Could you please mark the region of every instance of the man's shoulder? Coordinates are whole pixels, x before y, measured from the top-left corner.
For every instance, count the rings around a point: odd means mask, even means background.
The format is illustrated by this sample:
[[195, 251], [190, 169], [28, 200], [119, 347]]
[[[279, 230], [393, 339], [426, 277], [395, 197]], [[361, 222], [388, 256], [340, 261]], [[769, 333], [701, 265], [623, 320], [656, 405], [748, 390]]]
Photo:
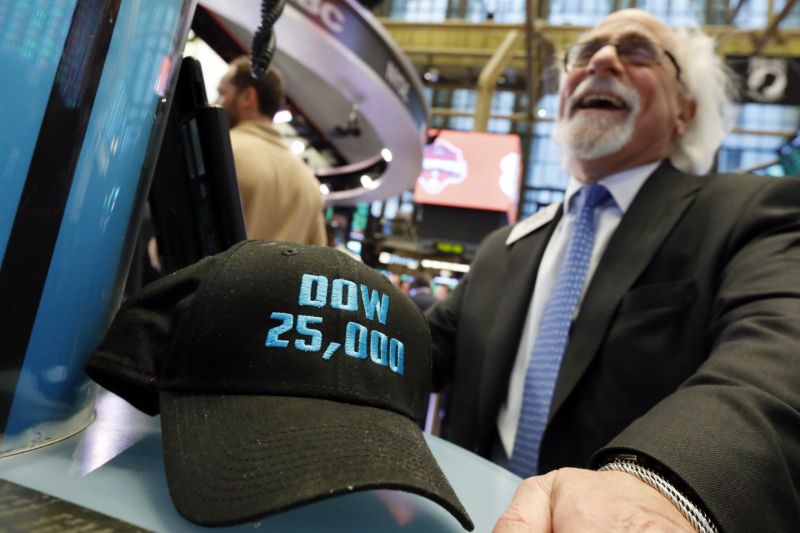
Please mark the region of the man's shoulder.
[[241, 148], [258, 147], [262, 147], [269, 144], [267, 141], [249, 129], [238, 126], [230, 130], [231, 143], [234, 149]]
[[716, 198], [740, 196], [745, 199], [749, 199], [760, 191], [764, 192], [769, 190], [784, 191], [791, 194], [793, 193], [800, 194], [800, 178], [794, 176], [778, 177], [773, 176], [741, 173], [713, 173], [700, 178], [705, 180], [704, 188], [706, 193]]
[[513, 224], [496, 229], [484, 237], [481, 242], [476, 253], [476, 260], [484, 260], [490, 256], [497, 256], [499, 251], [504, 250], [507, 246], [506, 242], [510, 233], [515, 226]]
[[232, 144], [244, 147], [272, 148], [278, 151], [283, 151], [290, 153], [289, 149], [285, 144], [283, 138], [275, 129], [262, 127], [256, 123], [251, 121], [247, 121], [239, 124], [230, 130]]
[[718, 173], [710, 173], [700, 178], [705, 179], [715, 186], [730, 187], [738, 188], [739, 187], [748, 187], [757, 184], [772, 183], [778, 178], [768, 175], [748, 173], [724, 172]]

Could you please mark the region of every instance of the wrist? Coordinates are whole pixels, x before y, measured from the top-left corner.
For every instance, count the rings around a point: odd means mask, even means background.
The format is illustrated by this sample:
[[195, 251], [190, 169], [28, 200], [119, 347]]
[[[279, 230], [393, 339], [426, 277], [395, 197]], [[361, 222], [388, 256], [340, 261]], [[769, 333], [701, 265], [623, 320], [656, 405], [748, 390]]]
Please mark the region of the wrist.
[[634, 456], [620, 456], [611, 460], [597, 470], [602, 471], [614, 471], [626, 473], [640, 480], [655, 489], [673, 504], [698, 533], [719, 533], [718, 529], [713, 522], [703, 510], [683, 494], [672, 484], [654, 471], [639, 464]]

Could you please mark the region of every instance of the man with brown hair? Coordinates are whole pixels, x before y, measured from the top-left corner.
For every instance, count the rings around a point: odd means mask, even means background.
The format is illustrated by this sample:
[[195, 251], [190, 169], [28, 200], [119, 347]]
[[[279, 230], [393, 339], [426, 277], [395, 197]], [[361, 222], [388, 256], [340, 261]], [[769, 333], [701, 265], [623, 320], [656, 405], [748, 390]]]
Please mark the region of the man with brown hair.
[[324, 246], [326, 242], [323, 212], [323, 201], [318, 182], [304, 162], [288, 149], [281, 134], [274, 128], [272, 118], [284, 103], [285, 98], [283, 78], [273, 67], [257, 80], [250, 75], [250, 62], [245, 56], [232, 61], [229, 71], [220, 80], [218, 102], [228, 113], [235, 167], [242, 201], [248, 239], [279, 240]]

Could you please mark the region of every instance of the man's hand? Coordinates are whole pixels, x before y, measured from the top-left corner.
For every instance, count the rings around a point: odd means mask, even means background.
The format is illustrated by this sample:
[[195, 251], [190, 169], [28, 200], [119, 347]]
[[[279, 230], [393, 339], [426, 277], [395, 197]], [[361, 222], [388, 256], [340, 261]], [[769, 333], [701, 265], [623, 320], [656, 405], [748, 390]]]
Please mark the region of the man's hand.
[[517, 490], [509, 507], [495, 525], [494, 533], [538, 533], [631, 532], [635, 531], [662, 532], [694, 532], [693, 528], [676, 507], [656, 490], [645, 483], [628, 474], [620, 472], [601, 472], [570, 468], [566, 468], [524, 480]]

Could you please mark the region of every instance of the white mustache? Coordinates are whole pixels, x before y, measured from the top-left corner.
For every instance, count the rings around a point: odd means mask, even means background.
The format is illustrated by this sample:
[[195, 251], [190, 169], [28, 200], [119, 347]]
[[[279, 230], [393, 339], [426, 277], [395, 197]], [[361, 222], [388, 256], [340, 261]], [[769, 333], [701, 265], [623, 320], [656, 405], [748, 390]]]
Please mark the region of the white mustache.
[[626, 106], [634, 113], [638, 112], [640, 103], [638, 94], [636, 90], [615, 78], [599, 78], [591, 76], [581, 81], [568, 100], [568, 117], [573, 115], [577, 105], [585, 96], [591, 93], [609, 93], [618, 97], [624, 101]]

